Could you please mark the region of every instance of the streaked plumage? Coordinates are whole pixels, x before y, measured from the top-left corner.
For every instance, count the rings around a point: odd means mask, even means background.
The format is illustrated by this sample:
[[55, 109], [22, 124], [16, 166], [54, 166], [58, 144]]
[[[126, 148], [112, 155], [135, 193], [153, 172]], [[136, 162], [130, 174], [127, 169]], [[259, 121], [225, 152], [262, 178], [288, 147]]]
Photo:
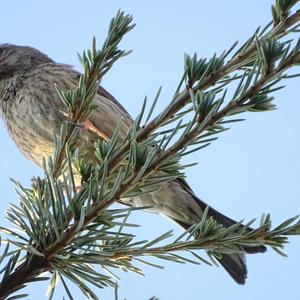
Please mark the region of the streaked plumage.
[[[79, 74], [68, 65], [56, 63], [39, 51], [30, 47], [18, 46], [6, 44], [0, 46], [0, 112], [11, 137], [24, 155], [41, 167], [43, 157], [52, 155], [54, 149], [53, 132], [58, 133], [62, 124], [65, 120], [66, 111], [55, 89], [55, 83], [60, 89], [68, 90], [77, 86]], [[136, 206], [153, 206], [153, 211], [164, 215], [174, 220], [183, 227], [187, 228], [200, 220], [204, 210], [207, 205], [196, 196], [184, 180], [179, 179], [161, 185], [158, 191], [139, 197], [123, 199], [124, 204]], [[121, 127], [121, 138], [124, 137], [132, 121], [125, 109], [106, 91], [100, 86], [95, 101], [98, 107], [91, 115], [90, 120], [94, 126], [107, 136], [111, 136], [117, 124], [122, 120]], [[239, 283], [244, 283], [247, 273], [244, 255], [233, 254], [223, 256], [220, 262], [232, 277]], [[81, 135], [81, 141], [85, 146], [89, 155], [93, 155], [92, 149], [96, 134], [82, 130]], [[236, 222], [211, 208], [208, 214], [225, 226], [230, 226]], [[262, 246], [243, 249], [249, 253], [265, 252], [266, 248]]]

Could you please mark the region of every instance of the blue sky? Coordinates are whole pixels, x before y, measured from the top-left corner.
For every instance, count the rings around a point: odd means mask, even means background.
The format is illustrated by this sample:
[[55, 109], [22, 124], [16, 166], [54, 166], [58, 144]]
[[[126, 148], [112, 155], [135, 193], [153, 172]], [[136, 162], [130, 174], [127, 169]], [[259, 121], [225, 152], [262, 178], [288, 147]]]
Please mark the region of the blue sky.
[[[137, 26], [122, 43], [123, 47], [135, 51], [118, 63], [103, 81], [103, 85], [122, 103], [134, 117], [138, 112], [144, 96], [153, 97], [159, 86], [163, 84], [163, 92], [159, 107], [164, 107], [169, 100], [182, 73], [183, 53], [196, 53], [200, 56], [211, 56], [228, 48], [237, 40], [244, 41], [260, 25], [266, 24], [270, 19], [270, 0], [185, 1], [91, 1], [43, 1], [31, 0], [23, 1], [12, 0], [1, 3], [0, 42], [34, 46], [47, 54], [56, 61], [70, 64], [80, 71], [76, 53], [90, 47], [94, 34], [100, 44], [105, 35], [109, 21], [119, 8], [133, 15]], [[286, 88], [276, 93], [276, 103], [279, 109], [271, 113], [247, 114], [245, 122], [236, 124], [209, 147], [188, 159], [199, 162], [198, 166], [187, 170], [188, 181], [198, 195], [212, 206], [233, 218], [249, 220], [266, 212], [270, 212], [275, 225], [287, 218], [300, 213], [299, 201], [300, 195], [299, 175], [300, 171], [300, 143], [298, 115], [300, 108], [298, 97], [299, 78], [286, 81]], [[145, 267], [145, 277], [120, 272], [120, 299], [137, 300], [148, 299], [155, 294], [163, 300], [232, 299], [280, 299], [284, 298], [295, 299], [299, 298], [299, 260], [300, 238], [294, 237], [285, 250], [289, 258], [280, 257], [270, 249], [266, 254], [248, 256], [248, 280], [245, 286], [237, 286], [222, 268], [188, 265], [180, 265], [160, 262], [165, 266], [164, 270]], [[0, 182], [1, 200], [0, 212], [3, 217], [9, 202], [17, 203], [17, 199], [10, 176], [28, 186], [31, 177], [41, 173], [40, 169], [21, 155], [10, 139], [2, 122], [0, 126], [1, 164]], [[138, 232], [141, 239], [153, 237], [170, 229], [180, 234], [180, 229], [162, 217], [145, 213], [133, 215], [131, 221], [142, 225]], [[27, 290], [31, 295], [28, 299], [45, 299], [46, 284], [32, 284]], [[101, 299], [113, 299], [113, 289], [98, 290]], [[59, 290], [54, 299], [63, 299]], [[77, 293], [76, 299], [85, 299]]]

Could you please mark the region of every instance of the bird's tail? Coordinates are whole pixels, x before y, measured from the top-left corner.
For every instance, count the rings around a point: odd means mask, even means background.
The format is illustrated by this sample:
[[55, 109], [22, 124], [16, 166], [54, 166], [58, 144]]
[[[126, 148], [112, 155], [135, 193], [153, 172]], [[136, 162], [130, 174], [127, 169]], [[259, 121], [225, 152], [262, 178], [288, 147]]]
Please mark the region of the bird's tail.
[[[142, 195], [141, 197], [130, 197], [122, 199], [121, 203], [136, 207], [150, 207], [149, 211], [159, 213], [171, 219], [187, 230], [193, 225], [199, 222], [203, 216], [203, 214], [208, 205], [197, 197], [183, 178], [177, 178], [179, 179], [162, 184], [159, 189], [151, 193]], [[241, 247], [241, 253], [223, 254], [219, 261], [224, 268], [238, 284], [243, 284], [247, 276], [247, 270], [244, 253], [254, 253], [265, 252], [266, 248], [263, 246]], [[219, 223], [226, 227], [229, 227], [237, 223], [237, 222], [222, 214], [209, 206], [208, 211], [208, 217], [211, 217]], [[251, 231], [253, 229], [249, 228], [247, 229]]]
[[[231, 254], [223, 254], [222, 258], [218, 259], [220, 263], [224, 268], [236, 282], [240, 284], [244, 284], [247, 276], [247, 269], [246, 262], [244, 254], [236, 253]], [[219, 212], [209, 206], [208, 211], [208, 217], [211, 217], [219, 223], [225, 226], [225, 227], [229, 227], [237, 223], [237, 222]], [[252, 254], [257, 253], [262, 253], [266, 251], [266, 247], [262, 245], [263, 246], [244, 247], [240, 249], [243, 251], [246, 253]], [[201, 200], [196, 196], [185, 182], [182, 183], [186, 186], [186, 191], [189, 190], [190, 194], [198, 204], [203, 212], [207, 208], [207, 204]], [[192, 224], [184, 223], [175, 219], [172, 219], [176, 222], [182, 227], [186, 229], [190, 228]], [[251, 230], [251, 228], [248, 229]]]

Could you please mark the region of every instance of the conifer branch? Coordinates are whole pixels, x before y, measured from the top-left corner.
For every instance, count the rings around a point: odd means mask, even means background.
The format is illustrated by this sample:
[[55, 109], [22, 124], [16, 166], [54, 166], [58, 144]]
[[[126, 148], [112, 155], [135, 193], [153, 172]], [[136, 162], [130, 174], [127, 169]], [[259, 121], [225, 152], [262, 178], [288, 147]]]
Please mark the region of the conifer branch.
[[[31, 282], [49, 279], [40, 275], [47, 272], [52, 274], [47, 295], [52, 298], [59, 278], [69, 297], [73, 299], [65, 278], [75, 283], [85, 296], [94, 299], [99, 299], [90, 284], [96, 287], [115, 286], [112, 267], [141, 274], [142, 270], [135, 265], [136, 261], [154, 265], [141, 257], [149, 256], [181, 263], [211, 263], [199, 254], [199, 250], [205, 250], [211, 258], [220, 258], [222, 254], [241, 253], [241, 247], [267, 245], [280, 254], [290, 235], [300, 235], [300, 221], [297, 215], [272, 229], [270, 215], [263, 216], [259, 227], [254, 230], [248, 230], [253, 221], [243, 226], [239, 223], [227, 228], [208, 216], [208, 207], [200, 222], [191, 227], [180, 236], [172, 240], [172, 232], [167, 232], [150, 241], [137, 241], [127, 228], [137, 225], [129, 223], [128, 216], [135, 208], [113, 209], [109, 206], [127, 197], [139, 196], [155, 191], [160, 184], [184, 176], [183, 171], [185, 167], [180, 165], [181, 157], [208, 146], [222, 132], [226, 130], [226, 124], [243, 120], [232, 117], [240, 113], [269, 111], [275, 108], [271, 94], [281, 88], [278, 84], [291, 76], [286, 71], [300, 63], [300, 39], [295, 43], [284, 38], [296, 32], [300, 25], [300, 11], [291, 12], [297, 0], [276, 1], [272, 9], [273, 21], [263, 29], [258, 31], [228, 59], [236, 44], [219, 56], [215, 55], [209, 60], [186, 55], [183, 76], [170, 103], [163, 112], [152, 118], [153, 111], [160, 95], [160, 89], [146, 115], [147, 102], [143, 105], [141, 112], [132, 125], [123, 144], [119, 141], [117, 128], [111, 140], [95, 142], [96, 165], [79, 159], [79, 149], [74, 149], [74, 141], [76, 137], [78, 124], [84, 121], [95, 108], [93, 100], [101, 80], [117, 60], [129, 53], [117, 47], [125, 34], [133, 28], [131, 17], [119, 12], [110, 24], [108, 36], [101, 50], [97, 50], [95, 39], [91, 51], [84, 52], [80, 59], [85, 70], [79, 81], [78, 88], [72, 91], [58, 93], [66, 108], [68, 122], [62, 126], [61, 135], [56, 138], [56, 150], [53, 157], [44, 163], [45, 178], [36, 178], [29, 189], [16, 182], [20, 202], [19, 206], [11, 204], [6, 217], [18, 229], [0, 228], [3, 235], [2, 241], [7, 243], [0, 258], [3, 268], [0, 289], [0, 299], [25, 298], [25, 294], [12, 295]], [[79, 191], [75, 185], [74, 164], [82, 180], [82, 185]], [[226, 92], [232, 83], [237, 83], [234, 92], [228, 96]], [[103, 274], [104, 269], [111, 275]], [[185, 123], [188, 115], [189, 121]]]

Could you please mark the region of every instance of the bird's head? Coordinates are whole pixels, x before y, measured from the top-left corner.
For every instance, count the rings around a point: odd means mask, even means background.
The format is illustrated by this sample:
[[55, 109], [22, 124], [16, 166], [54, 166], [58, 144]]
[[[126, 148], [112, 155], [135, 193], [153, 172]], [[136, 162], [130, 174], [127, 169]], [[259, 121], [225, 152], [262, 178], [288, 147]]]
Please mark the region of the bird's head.
[[9, 44], [0, 44], [0, 118], [4, 118], [6, 109], [6, 104], [12, 101], [8, 101], [15, 92], [17, 85], [21, 82], [19, 79], [38, 66], [46, 63], [53, 62], [50, 58], [41, 52], [34, 48], [26, 46], [21, 46]]
[[47, 63], [52, 61], [49, 57], [38, 50], [34, 48], [26, 46], [21, 46], [10, 44], [0, 44], [0, 81], [10, 78], [15, 75], [19, 73], [24, 73], [41, 64]]

